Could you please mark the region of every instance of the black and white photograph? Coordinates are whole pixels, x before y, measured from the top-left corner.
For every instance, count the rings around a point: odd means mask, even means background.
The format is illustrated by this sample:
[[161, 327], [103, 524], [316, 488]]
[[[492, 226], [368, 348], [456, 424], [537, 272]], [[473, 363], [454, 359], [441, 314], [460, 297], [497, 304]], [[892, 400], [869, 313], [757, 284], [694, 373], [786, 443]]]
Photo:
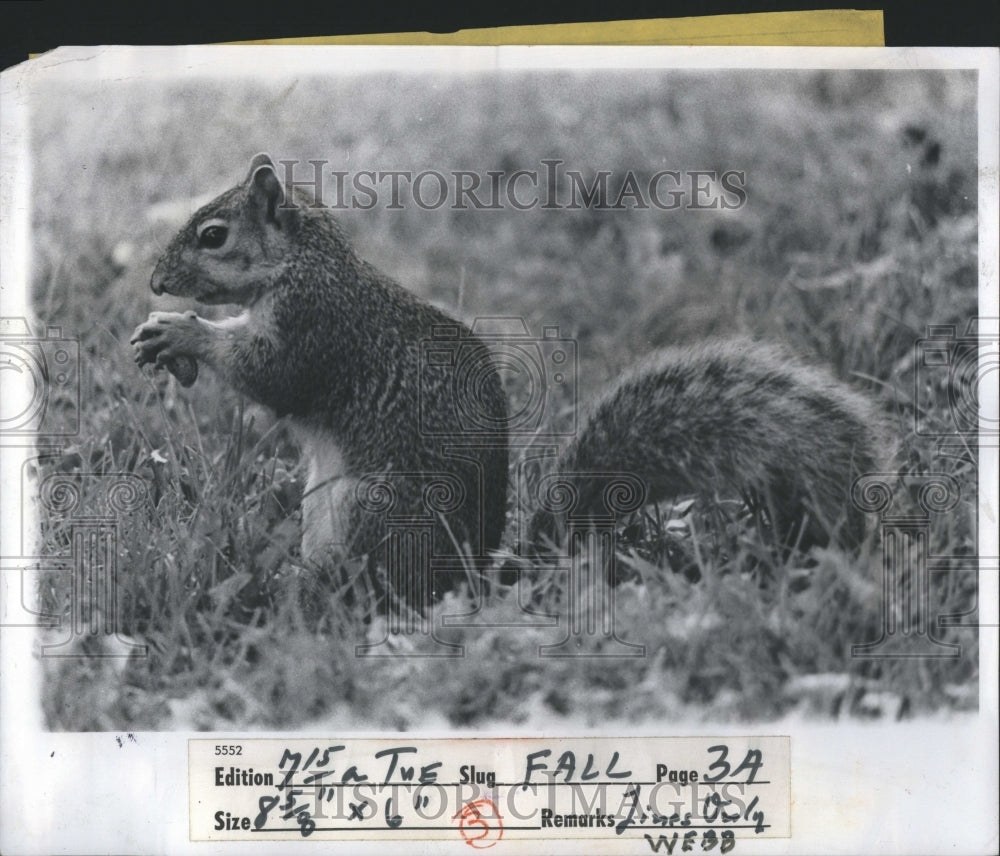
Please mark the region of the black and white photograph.
[[[4, 77], [2, 394], [4, 759], [32, 770], [50, 757], [84, 802], [38, 809], [84, 819], [114, 793], [123, 814], [155, 772], [164, 827], [144, 832], [135, 817], [74, 851], [61, 827], [52, 852], [207, 852], [194, 822], [196, 737], [281, 738], [308, 746], [370, 738], [496, 741], [498, 758], [511, 738], [637, 739], [609, 764], [596, 749], [587, 762], [615, 789], [606, 807], [513, 823], [505, 789], [522, 774], [469, 755], [461, 774], [488, 798], [448, 808], [454, 831], [423, 834], [420, 846], [560, 853], [562, 821], [586, 852], [670, 852], [687, 831], [654, 805], [621, 803], [643, 737], [787, 736], [791, 768], [768, 776], [791, 784], [791, 827], [782, 833], [746, 812], [719, 852], [889, 852], [987, 852], [996, 794], [995, 758], [997, 679], [997, 54], [988, 50], [539, 48], [107, 48], [61, 48]], [[314, 807], [274, 811], [255, 790], [253, 824], [338, 840], [364, 810], [323, 825]], [[527, 773], [567, 784], [582, 773], [548, 748], [528, 755]], [[693, 843], [709, 851], [726, 810], [714, 795]], [[211, 774], [258, 786], [250, 761], [227, 760]], [[391, 804], [372, 798], [382, 830], [408, 824], [413, 794], [393, 822]], [[963, 804], [971, 818], [932, 823], [932, 806]], [[404, 835], [364, 841], [347, 833], [344, 847], [408, 846]], [[680, 763], [648, 745], [660, 785]], [[242, 822], [212, 803], [219, 842]], [[708, 756], [688, 765], [707, 782]]]

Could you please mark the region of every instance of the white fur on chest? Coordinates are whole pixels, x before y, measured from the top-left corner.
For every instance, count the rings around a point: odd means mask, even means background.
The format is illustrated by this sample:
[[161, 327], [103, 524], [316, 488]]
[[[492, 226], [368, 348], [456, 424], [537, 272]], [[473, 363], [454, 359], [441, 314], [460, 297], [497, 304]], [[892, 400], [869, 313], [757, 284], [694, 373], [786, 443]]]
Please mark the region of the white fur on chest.
[[344, 459], [340, 448], [329, 431], [293, 418], [292, 424], [301, 449], [302, 457], [307, 463], [307, 474], [306, 491], [310, 491], [322, 485], [336, 480], [344, 475]]
[[350, 524], [356, 479], [345, 476], [343, 454], [331, 434], [318, 427], [292, 419], [292, 424], [301, 447], [302, 457], [308, 468], [303, 502], [302, 554], [304, 558], [317, 561], [344, 553], [350, 540]]

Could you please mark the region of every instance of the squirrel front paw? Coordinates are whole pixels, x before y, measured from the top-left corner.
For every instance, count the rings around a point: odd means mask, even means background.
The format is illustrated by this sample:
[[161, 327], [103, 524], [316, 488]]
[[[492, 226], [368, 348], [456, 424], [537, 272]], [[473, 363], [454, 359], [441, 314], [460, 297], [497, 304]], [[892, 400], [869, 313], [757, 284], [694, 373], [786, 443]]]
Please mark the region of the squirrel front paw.
[[189, 387], [196, 381], [198, 374], [198, 363], [193, 355], [197, 346], [197, 339], [201, 331], [196, 313], [191, 311], [183, 313], [152, 312], [147, 321], [137, 327], [130, 340], [135, 350], [135, 361], [140, 366], [152, 363], [158, 368], [164, 367], [173, 374], [184, 387]]

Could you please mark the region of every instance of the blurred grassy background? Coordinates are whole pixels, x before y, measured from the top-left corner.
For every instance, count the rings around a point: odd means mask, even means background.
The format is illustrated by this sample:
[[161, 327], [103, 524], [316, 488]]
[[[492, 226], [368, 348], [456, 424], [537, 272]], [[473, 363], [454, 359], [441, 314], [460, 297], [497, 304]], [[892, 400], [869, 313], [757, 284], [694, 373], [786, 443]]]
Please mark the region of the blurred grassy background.
[[[97, 660], [47, 665], [46, 713], [51, 727], [65, 729], [292, 727], [313, 721], [386, 728], [544, 719], [770, 718], [797, 711], [826, 715], [885, 716], [976, 705], [977, 645], [974, 631], [957, 627], [940, 633], [964, 648], [960, 660], [851, 662], [849, 645], [878, 637], [881, 584], [877, 552], [859, 559], [832, 550], [793, 560], [766, 586], [749, 570], [763, 562], [753, 545], [700, 553], [698, 580], [674, 572], [663, 554], [622, 557], [636, 578], [618, 589], [620, 624], [648, 655], [610, 668], [602, 660], [539, 660], [535, 648], [559, 640], [558, 630], [500, 628], [447, 633], [469, 646], [463, 660], [356, 660], [353, 645], [381, 628], [362, 624], [330, 591], [294, 570], [300, 480], [294, 445], [267, 413], [244, 405], [206, 371], [190, 391], [135, 369], [127, 337], [152, 308], [191, 308], [179, 299], [154, 299], [147, 282], [157, 255], [198, 203], [241, 180], [252, 155], [330, 161], [326, 170], [536, 170], [544, 158], [558, 158], [588, 176], [602, 169], [648, 177], [658, 170], [745, 170], [748, 203], [739, 211], [474, 211], [377, 208], [337, 213], [363, 255], [417, 293], [469, 321], [478, 315], [523, 315], [533, 333], [553, 323], [579, 343], [579, 396], [584, 402], [627, 364], [657, 346], [737, 333], [781, 341], [877, 397], [898, 431], [900, 472], [952, 472], [964, 486], [962, 506], [933, 526], [934, 554], [975, 551], [975, 470], [970, 460], [940, 459], [931, 442], [914, 434], [914, 344], [928, 324], [966, 324], [977, 306], [975, 77], [973, 72], [762, 71], [438, 74], [416, 73], [274, 80], [119, 81], [40, 88], [33, 100], [33, 301], [39, 319], [81, 339], [83, 393], [80, 436], [42, 470], [137, 473], [150, 483], [153, 505], [124, 524], [120, 551], [122, 632], [151, 646], [151, 656], [116, 667]], [[934, 579], [934, 615], [975, 609], [975, 575], [954, 573]], [[924, 418], [945, 428], [949, 419], [945, 379], [931, 379]], [[50, 609], [66, 609], [69, 581], [52, 576], [42, 592]], [[43, 527], [48, 550], [66, 552], [66, 523], [52, 518]], [[303, 587], [322, 618], [301, 609]], [[510, 597], [490, 609], [513, 610]]]

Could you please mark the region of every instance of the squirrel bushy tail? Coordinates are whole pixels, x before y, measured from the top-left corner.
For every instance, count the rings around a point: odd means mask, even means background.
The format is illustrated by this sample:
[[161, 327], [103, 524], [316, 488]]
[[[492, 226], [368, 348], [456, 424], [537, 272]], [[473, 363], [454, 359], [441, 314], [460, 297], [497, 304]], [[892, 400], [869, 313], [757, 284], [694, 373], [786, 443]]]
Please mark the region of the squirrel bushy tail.
[[[878, 468], [882, 442], [879, 416], [870, 402], [825, 371], [802, 363], [780, 347], [741, 340], [660, 350], [621, 377], [598, 399], [586, 424], [558, 459], [555, 470], [577, 495], [575, 512], [599, 511], [601, 483], [587, 473], [631, 473], [645, 482], [648, 503], [693, 495], [712, 501], [731, 496], [750, 497], [767, 517], [773, 535], [782, 545], [806, 547], [833, 542], [855, 547], [864, 538], [865, 518], [850, 502], [851, 486], [857, 475]], [[526, 538], [530, 549], [539, 550], [561, 539], [565, 521], [557, 515], [541, 509], [531, 517]]]

